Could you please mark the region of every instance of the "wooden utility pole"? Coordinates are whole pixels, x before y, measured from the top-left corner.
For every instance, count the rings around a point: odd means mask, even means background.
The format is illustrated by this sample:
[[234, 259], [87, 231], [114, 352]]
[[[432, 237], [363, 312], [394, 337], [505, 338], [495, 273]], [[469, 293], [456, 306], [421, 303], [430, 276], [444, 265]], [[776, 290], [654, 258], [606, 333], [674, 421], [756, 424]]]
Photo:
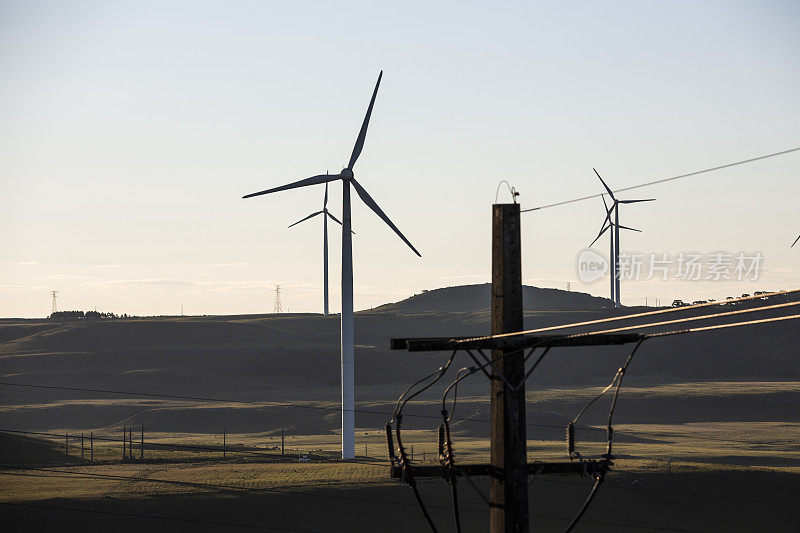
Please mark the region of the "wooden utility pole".
[[94, 462], [93, 443], [93, 432], [90, 432], [90, 462]]
[[123, 434], [122, 459], [125, 460], [126, 458], [126, 449], [127, 445], [126, 434], [126, 428], [127, 427], [123, 426]]
[[142, 423], [141, 427], [141, 431], [140, 452], [140, 460], [143, 460], [144, 440], [144, 427]]
[[85, 462], [84, 461], [84, 433], [81, 433], [81, 463]]
[[[589, 475], [601, 480], [611, 465], [609, 458], [574, 461], [571, 454], [569, 462], [527, 462], [527, 448], [525, 394], [525, 349], [532, 350], [538, 347], [618, 345], [640, 342], [643, 337], [638, 334], [597, 333], [587, 337], [564, 338], [557, 335], [507, 335], [523, 331], [523, 314], [521, 260], [520, 206], [516, 204], [495, 204], [492, 208], [492, 252], [491, 337], [483, 337], [479, 334], [460, 338], [456, 337], [392, 338], [390, 349], [413, 352], [465, 350], [489, 379], [491, 384], [491, 444], [490, 463], [452, 463], [452, 454], [438, 465], [415, 465], [407, 461], [402, 450], [399, 458], [395, 453], [390, 424], [386, 424], [392, 477], [408, 481], [423, 478], [461, 476], [490, 476], [490, 533], [525, 533], [529, 532], [528, 481], [530, 475], [574, 474]], [[440, 458], [444, 457], [442, 432], [440, 432], [439, 449]], [[491, 359], [485, 356], [482, 350], [491, 350]]]
[[69, 462], [69, 437], [68, 433], [66, 434], [65, 435], [65, 462]]
[[[491, 463], [498, 475], [492, 477], [490, 488], [490, 533], [529, 532], [527, 476], [525, 388], [524, 384], [516, 391], [509, 390], [505, 383], [521, 383], [525, 374], [524, 350], [496, 349], [492, 351], [493, 364], [491, 383]], [[493, 204], [492, 243], [491, 331], [493, 335], [523, 331], [520, 220], [520, 205], [514, 204]]]
[[285, 442], [284, 437], [284, 430], [285, 429], [281, 428], [281, 456], [284, 456], [284, 446]]

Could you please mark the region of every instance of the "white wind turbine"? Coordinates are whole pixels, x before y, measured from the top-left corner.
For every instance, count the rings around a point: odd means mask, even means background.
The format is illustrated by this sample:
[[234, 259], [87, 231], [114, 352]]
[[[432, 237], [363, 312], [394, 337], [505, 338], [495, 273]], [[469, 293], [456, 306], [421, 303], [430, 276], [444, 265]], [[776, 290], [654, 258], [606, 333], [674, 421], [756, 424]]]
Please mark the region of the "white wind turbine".
[[[599, 239], [606, 230], [613, 229], [611, 234], [610, 259], [612, 263], [611, 288], [611, 298], [614, 302], [616, 308], [621, 306], [620, 295], [620, 283], [619, 260], [620, 249], [619, 242], [619, 228], [640, 232], [641, 230], [636, 229], [625, 226], [619, 225], [619, 204], [628, 204], [653, 201], [656, 199], [626, 200], [618, 200], [594, 167], [593, 170], [607, 191], [610, 197], [613, 201], [612, 205], [609, 209], [604, 197], [602, 197], [606, 210], [606, 217], [600, 232], [590, 246]], [[614, 215], [614, 221], [611, 220], [612, 211]]]
[[353, 167], [362, 151], [370, 118], [382, 76], [381, 71], [348, 164], [338, 175], [318, 175], [285, 185], [250, 194], [242, 198], [248, 198], [295, 188], [341, 180], [343, 185], [342, 262], [341, 296], [342, 300], [341, 323], [341, 383], [342, 405], [342, 457], [346, 459], [355, 458], [354, 425], [354, 331], [352, 242], [350, 188], [351, 184], [364, 203], [371, 209], [421, 258], [421, 255], [392, 222], [359, 182], [354, 179]]
[[324, 272], [323, 276], [324, 294], [324, 314], [326, 317], [329, 313], [329, 300], [328, 277], [328, 243], [327, 220], [329, 218], [341, 225], [343, 224], [333, 215], [327, 210], [328, 192], [328, 183], [325, 183], [325, 188], [323, 209], [312, 214], [288, 226], [290, 228], [318, 215], [323, 214], [323, 268]]

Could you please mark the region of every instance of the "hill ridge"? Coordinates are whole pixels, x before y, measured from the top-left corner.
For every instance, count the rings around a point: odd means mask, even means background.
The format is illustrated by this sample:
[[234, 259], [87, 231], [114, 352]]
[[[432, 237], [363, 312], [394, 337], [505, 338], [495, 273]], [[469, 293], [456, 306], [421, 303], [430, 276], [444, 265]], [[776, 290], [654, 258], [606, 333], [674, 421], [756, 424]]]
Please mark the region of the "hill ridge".
[[[371, 312], [465, 312], [488, 311], [491, 303], [491, 283], [462, 285], [426, 290], [400, 301], [386, 304], [367, 310]], [[550, 288], [542, 288], [523, 284], [523, 311], [561, 310], [596, 310], [612, 307], [610, 299], [593, 296], [587, 293]]]

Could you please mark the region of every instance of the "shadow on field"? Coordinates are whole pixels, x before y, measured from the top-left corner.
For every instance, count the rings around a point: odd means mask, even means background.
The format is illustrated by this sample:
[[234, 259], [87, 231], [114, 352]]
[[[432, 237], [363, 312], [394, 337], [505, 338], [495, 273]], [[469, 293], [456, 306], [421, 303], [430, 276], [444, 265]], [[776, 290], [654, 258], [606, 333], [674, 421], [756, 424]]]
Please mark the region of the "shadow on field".
[[[209, 493], [186, 496], [166, 496], [125, 499], [107, 498], [96, 500], [56, 499], [0, 505], [3, 522], [8, 531], [143, 531], [241, 531], [257, 527], [275, 531], [327, 532], [426, 531], [426, 526], [409, 488], [401, 484], [352, 487], [329, 487], [292, 493], [290, 488], [283, 492], [257, 495]], [[648, 527], [687, 531], [796, 531], [797, 494], [800, 489], [800, 475], [760, 471], [732, 471], [636, 474], [617, 471], [610, 475], [576, 531], [592, 532], [639, 531]], [[587, 494], [592, 480], [566, 477], [541, 477], [531, 485], [532, 527], [537, 531], [561, 531]], [[441, 480], [420, 482], [421, 493], [441, 531], [454, 531], [449, 489]], [[487, 531], [488, 513], [482, 501], [467, 483], [459, 483], [464, 532]], [[479, 482], [481, 489], [487, 491], [487, 482]]]

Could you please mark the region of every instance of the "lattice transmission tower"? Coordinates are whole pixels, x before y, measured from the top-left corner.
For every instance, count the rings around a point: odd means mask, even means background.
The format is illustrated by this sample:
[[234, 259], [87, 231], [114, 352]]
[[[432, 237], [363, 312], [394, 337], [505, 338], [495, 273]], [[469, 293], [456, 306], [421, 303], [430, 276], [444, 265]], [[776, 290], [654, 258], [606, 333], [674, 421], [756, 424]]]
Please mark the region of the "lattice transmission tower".
[[51, 290], [52, 298], [52, 307], [51, 314], [55, 314], [58, 310], [57, 305], [57, 295], [58, 291], [53, 290], [52, 292]]
[[278, 313], [282, 313], [282, 308], [280, 296], [280, 285], [276, 285], [275, 294], [275, 299], [273, 312], [277, 314]]

